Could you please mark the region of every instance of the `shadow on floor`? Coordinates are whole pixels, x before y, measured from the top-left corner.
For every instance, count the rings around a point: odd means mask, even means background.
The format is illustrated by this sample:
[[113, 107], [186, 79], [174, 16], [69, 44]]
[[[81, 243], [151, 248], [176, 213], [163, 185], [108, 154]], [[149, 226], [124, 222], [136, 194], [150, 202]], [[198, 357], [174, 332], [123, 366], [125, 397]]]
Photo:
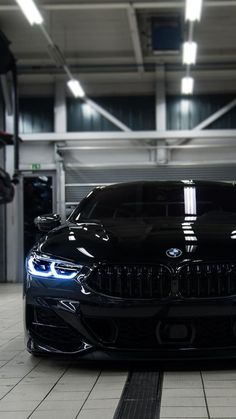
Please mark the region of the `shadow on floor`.
[[48, 356], [43, 358], [51, 361], [50, 363], [57, 365], [63, 363], [67, 364], [74, 369], [83, 370], [101, 370], [109, 372], [122, 372], [131, 370], [140, 371], [196, 371], [203, 370], [201, 371], [214, 370], [236, 370], [236, 360], [229, 359], [227, 360], [207, 360], [201, 361], [197, 360], [171, 361], [144, 361], [140, 362], [136, 361], [131, 361], [127, 362], [123, 361], [94, 361], [82, 360], [70, 357], [60, 357]]

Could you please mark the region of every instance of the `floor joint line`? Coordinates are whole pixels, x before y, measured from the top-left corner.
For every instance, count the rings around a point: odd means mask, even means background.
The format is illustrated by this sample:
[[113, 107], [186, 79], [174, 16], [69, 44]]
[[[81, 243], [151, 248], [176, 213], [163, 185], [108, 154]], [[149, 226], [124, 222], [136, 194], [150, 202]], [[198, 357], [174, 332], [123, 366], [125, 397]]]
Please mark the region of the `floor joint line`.
[[38, 408], [48, 396], [58, 383], [68, 370], [70, 366], [70, 363], [65, 369], [63, 372], [53, 385], [42, 400], [39, 403], [32, 411], [28, 417], [26, 418], [29, 419], [32, 415]]
[[4, 396], [0, 398], [0, 401], [4, 399], [10, 392], [11, 394], [12, 389], [13, 391], [15, 387], [19, 385], [18, 384], [22, 382], [40, 363], [41, 361], [40, 359], [39, 362], [29, 371], [21, 378], [20, 379], [5, 395], [4, 393]]
[[203, 389], [205, 404], [206, 404], [206, 408], [208, 417], [208, 419], [211, 419], [208, 405], [207, 400], [207, 398], [205, 388], [204, 382], [202, 374], [202, 371], [200, 371], [200, 375]]
[[100, 370], [96, 379], [90, 391], [89, 392], [88, 396], [87, 396], [78, 412], [75, 417], [75, 419], [77, 419], [83, 408], [85, 404], [89, 398], [89, 397], [91, 393], [95, 387], [101, 375], [102, 371], [103, 370]]

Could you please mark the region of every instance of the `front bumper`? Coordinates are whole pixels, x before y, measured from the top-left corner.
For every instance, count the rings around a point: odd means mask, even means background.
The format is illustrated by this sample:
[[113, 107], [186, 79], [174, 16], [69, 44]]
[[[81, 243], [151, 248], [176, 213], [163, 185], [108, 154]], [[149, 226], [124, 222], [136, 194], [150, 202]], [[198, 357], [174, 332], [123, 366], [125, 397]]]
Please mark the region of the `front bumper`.
[[28, 278], [27, 285], [25, 289], [25, 322], [27, 347], [30, 352], [64, 354], [76, 355], [88, 359], [140, 360], [163, 359], [196, 359], [236, 357], [236, 297], [209, 299], [193, 299], [169, 298], [161, 300], [128, 300], [108, 297], [91, 291], [75, 281], [57, 281]]

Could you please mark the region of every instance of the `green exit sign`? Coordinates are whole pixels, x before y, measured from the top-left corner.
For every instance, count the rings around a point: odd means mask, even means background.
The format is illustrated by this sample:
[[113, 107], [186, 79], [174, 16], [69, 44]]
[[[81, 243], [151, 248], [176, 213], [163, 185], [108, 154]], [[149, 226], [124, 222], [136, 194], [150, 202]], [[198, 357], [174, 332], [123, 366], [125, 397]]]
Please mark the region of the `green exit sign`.
[[31, 165], [31, 169], [34, 170], [40, 170], [41, 168], [41, 164], [39, 163], [34, 163]]

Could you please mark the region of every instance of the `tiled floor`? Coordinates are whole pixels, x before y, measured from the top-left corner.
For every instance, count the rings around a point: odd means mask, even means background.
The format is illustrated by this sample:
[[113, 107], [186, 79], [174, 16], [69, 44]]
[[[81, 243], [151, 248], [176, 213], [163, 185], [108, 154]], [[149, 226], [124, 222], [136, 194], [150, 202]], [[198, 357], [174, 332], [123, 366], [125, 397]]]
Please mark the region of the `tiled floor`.
[[207, 370], [196, 372], [187, 371], [185, 372], [165, 372], [164, 375], [162, 395], [161, 406], [161, 419], [167, 419], [179, 418], [184, 419], [189, 418], [201, 419], [205, 418], [232, 419], [236, 419], [236, 370], [229, 370], [215, 370], [213, 371]]
[[[82, 364], [71, 360], [61, 360], [50, 358], [33, 358], [25, 349], [23, 338], [21, 286], [9, 285], [0, 285], [0, 419], [95, 419], [112, 419], [121, 395], [127, 376], [127, 371], [116, 368], [100, 366], [101, 364], [83, 366]], [[161, 419], [191, 419], [215, 418], [222, 419], [236, 419], [236, 366], [232, 364], [232, 369], [216, 369], [210, 370], [206, 368], [202, 371], [168, 371], [164, 373], [160, 415]]]
[[59, 360], [43, 358], [34, 358], [26, 352], [23, 337], [21, 286], [9, 285], [0, 285], [0, 419], [24, 419], [28, 418], [39, 419], [112, 419], [127, 377], [127, 371], [115, 370], [109, 368], [101, 370], [96, 366], [84, 367], [74, 361], [68, 360]]

